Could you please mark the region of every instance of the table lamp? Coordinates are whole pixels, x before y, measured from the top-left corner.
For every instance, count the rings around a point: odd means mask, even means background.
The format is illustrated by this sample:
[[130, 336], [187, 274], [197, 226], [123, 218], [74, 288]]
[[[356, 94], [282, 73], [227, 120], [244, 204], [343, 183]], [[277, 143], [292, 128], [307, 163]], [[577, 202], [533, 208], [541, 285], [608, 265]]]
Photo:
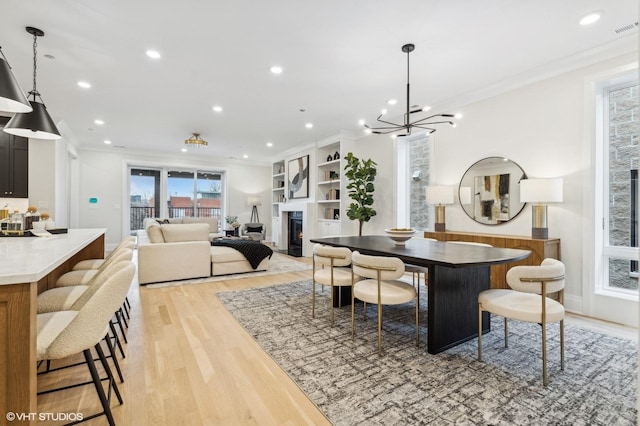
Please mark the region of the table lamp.
[[250, 221], [252, 223], [259, 223], [259, 217], [258, 213], [257, 206], [260, 206], [262, 204], [261, 197], [257, 195], [250, 195], [247, 200], [248, 205], [252, 206], [252, 211]]
[[454, 200], [454, 196], [453, 187], [441, 185], [426, 186], [426, 203], [429, 204], [435, 205], [436, 212], [435, 229], [436, 232], [445, 232], [445, 205], [453, 204]]
[[548, 239], [547, 203], [563, 201], [563, 180], [560, 178], [548, 179], [523, 179], [520, 183], [520, 201], [524, 203], [532, 203], [532, 238], [541, 239]]

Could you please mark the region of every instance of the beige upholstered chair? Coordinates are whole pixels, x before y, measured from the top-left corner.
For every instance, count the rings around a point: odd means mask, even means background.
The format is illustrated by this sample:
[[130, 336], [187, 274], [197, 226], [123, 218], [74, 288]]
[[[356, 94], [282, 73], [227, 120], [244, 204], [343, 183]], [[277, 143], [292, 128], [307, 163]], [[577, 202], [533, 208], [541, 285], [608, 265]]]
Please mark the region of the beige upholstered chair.
[[255, 241], [261, 241], [266, 239], [266, 226], [262, 223], [246, 223], [242, 225], [241, 232], [241, 236], [245, 236], [250, 238]]
[[[420, 284], [420, 274], [423, 274], [425, 286], [427, 286], [428, 276], [428, 268], [426, 267], [415, 265], [405, 263], [405, 272], [408, 272], [412, 274], [412, 282], [416, 290]], [[422, 238], [423, 240], [432, 241], [437, 241], [436, 239], [430, 238]], [[417, 287], [416, 284], [416, 277], [417, 279]]]
[[99, 269], [100, 266], [112, 256], [121, 248], [128, 248], [133, 249], [135, 245], [135, 237], [131, 236], [124, 239], [103, 259], [87, 259], [79, 262], [75, 264], [72, 268], [72, 270], [94, 270]]
[[[565, 268], [563, 263], [557, 260], [548, 258], [543, 260], [540, 266], [517, 266], [510, 269], [506, 276], [508, 285], [513, 289], [492, 289], [481, 292], [478, 297], [479, 336], [478, 341], [478, 360], [482, 361], [482, 312], [486, 311], [504, 317], [505, 347], [508, 347], [508, 339], [507, 318], [528, 322], [541, 324], [542, 336], [543, 383], [547, 386], [546, 331], [547, 323], [560, 322], [560, 336], [561, 370], [564, 370], [564, 316], [565, 312], [563, 304], [564, 281]], [[545, 295], [558, 292], [558, 301], [551, 299]]]
[[[316, 283], [320, 283], [323, 287], [326, 285], [330, 286], [330, 317], [332, 328], [334, 324], [334, 287], [352, 286], [354, 278], [351, 268], [344, 268], [351, 265], [351, 252], [348, 248], [324, 246], [320, 244], [314, 245], [313, 258], [312, 317], [315, 317], [315, 305]], [[342, 305], [341, 295], [342, 291], [341, 287], [338, 292], [339, 296], [339, 306]]]
[[92, 278], [103, 268], [112, 263], [123, 260], [131, 260], [133, 256], [132, 247], [126, 245], [119, 249], [103, 263], [98, 269], [80, 270], [72, 270], [60, 276], [56, 282], [56, 287], [69, 286], [85, 285], [89, 284]]
[[[135, 273], [135, 265], [130, 261], [129, 264], [109, 277], [82, 307], [79, 311], [71, 310], [37, 314], [37, 349], [36, 353], [38, 361], [61, 359], [82, 352], [91, 374], [92, 380], [101, 402], [104, 411], [94, 416], [105, 414], [109, 424], [115, 425], [109, 403], [109, 399], [105, 393], [90, 350], [94, 346], [109, 381], [109, 389], [113, 389], [120, 403], [122, 399], [100, 344], [106, 333], [108, 323], [114, 312], [120, 305], [124, 299], [128, 291]], [[91, 416], [83, 416], [87, 419]]]
[[355, 309], [353, 301], [356, 298], [364, 302], [364, 311], [366, 319], [366, 303], [372, 303], [377, 305], [378, 325], [378, 356], [382, 354], [381, 344], [382, 316], [382, 306], [401, 304], [415, 301], [415, 315], [416, 345], [419, 345], [419, 294], [413, 286], [399, 280], [404, 274], [405, 270], [403, 262], [399, 259], [392, 257], [363, 255], [355, 250], [352, 254], [352, 268], [354, 274], [365, 279], [354, 283], [352, 293], [352, 339], [355, 334]]

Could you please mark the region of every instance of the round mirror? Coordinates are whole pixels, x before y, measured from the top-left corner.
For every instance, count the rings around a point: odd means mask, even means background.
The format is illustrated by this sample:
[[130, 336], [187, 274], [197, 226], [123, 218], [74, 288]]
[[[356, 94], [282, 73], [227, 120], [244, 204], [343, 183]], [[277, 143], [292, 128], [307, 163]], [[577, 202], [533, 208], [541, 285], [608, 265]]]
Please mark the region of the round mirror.
[[473, 164], [464, 174], [459, 185], [459, 198], [462, 208], [469, 217], [481, 224], [494, 225], [505, 223], [517, 216], [524, 209], [525, 203], [520, 202], [520, 181], [526, 178], [526, 174], [518, 164], [506, 158], [500, 157], [488, 157]]

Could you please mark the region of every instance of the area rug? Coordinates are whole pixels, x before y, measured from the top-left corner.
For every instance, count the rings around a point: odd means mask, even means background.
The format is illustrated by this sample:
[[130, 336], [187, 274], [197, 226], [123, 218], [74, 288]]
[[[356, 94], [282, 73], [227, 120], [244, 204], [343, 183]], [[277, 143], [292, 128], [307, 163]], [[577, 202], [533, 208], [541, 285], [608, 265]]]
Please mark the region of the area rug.
[[292, 259], [287, 256], [274, 252], [269, 263], [268, 269], [264, 271], [225, 275], [194, 279], [166, 282], [146, 285], [145, 288], [159, 288], [186, 285], [207, 283], [226, 280], [230, 280], [247, 278], [265, 276], [289, 272], [303, 271], [312, 269], [312, 266]]
[[[363, 320], [362, 305], [356, 307], [355, 341], [350, 337], [350, 307], [335, 310], [335, 328], [329, 326], [328, 291], [317, 291], [316, 319], [311, 318], [311, 280], [288, 284], [216, 294], [229, 311], [335, 425], [397, 425], [420, 424], [503, 425], [636, 425], [637, 350], [635, 342], [601, 334], [576, 325], [565, 324], [566, 371], [560, 371], [558, 325], [549, 326], [548, 337], [549, 386], [542, 387], [539, 325], [509, 321], [509, 349], [504, 348], [501, 318], [492, 317], [492, 331], [483, 337], [483, 362], [477, 362], [477, 339], [473, 340], [434, 356], [426, 352], [426, 328], [421, 326], [422, 341], [419, 347], [415, 345], [412, 304], [384, 307], [383, 356], [377, 356], [377, 332], [375, 306], [368, 306], [368, 320]], [[421, 309], [422, 321], [426, 322], [426, 309]]]

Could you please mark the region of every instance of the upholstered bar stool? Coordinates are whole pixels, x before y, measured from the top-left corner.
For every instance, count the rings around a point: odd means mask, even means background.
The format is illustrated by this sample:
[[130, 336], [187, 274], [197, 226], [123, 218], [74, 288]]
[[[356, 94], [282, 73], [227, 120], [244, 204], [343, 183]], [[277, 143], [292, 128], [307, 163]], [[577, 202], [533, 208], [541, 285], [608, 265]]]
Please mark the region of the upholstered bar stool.
[[83, 260], [75, 264], [72, 268], [72, 270], [96, 270], [100, 268], [100, 266], [112, 256], [121, 248], [128, 248], [133, 249], [135, 245], [135, 237], [131, 236], [122, 240], [105, 258], [101, 259], [89, 259]]
[[[478, 360], [482, 362], [482, 312], [486, 311], [504, 317], [504, 329], [505, 347], [508, 347], [508, 337], [507, 318], [528, 322], [540, 324], [542, 335], [542, 354], [543, 386], [547, 385], [547, 374], [546, 335], [547, 323], [560, 322], [560, 348], [561, 370], [564, 370], [564, 313], [563, 298], [565, 278], [565, 268], [563, 263], [555, 259], [548, 258], [543, 260], [540, 266], [515, 266], [508, 271], [506, 276], [508, 285], [513, 289], [492, 289], [481, 292], [478, 297], [478, 312], [479, 324], [478, 347]], [[551, 299], [546, 294], [558, 293], [558, 301]]]
[[[315, 317], [315, 304], [316, 282], [320, 283], [324, 288], [324, 284], [330, 286], [330, 316], [331, 326], [334, 327], [334, 287], [352, 286], [354, 279], [351, 268], [344, 268], [351, 265], [351, 252], [348, 248], [324, 246], [320, 244], [315, 244], [313, 254], [313, 273], [312, 296], [312, 317]], [[338, 292], [339, 302], [339, 306], [342, 306], [342, 292], [340, 287]]]
[[56, 282], [56, 287], [71, 286], [84, 285], [88, 284], [93, 277], [103, 268], [107, 267], [110, 263], [125, 260], [131, 260], [133, 257], [133, 247], [131, 247], [128, 244], [114, 252], [114, 254], [107, 259], [98, 269], [74, 270], [68, 272], [60, 276]]
[[405, 270], [403, 262], [399, 259], [394, 257], [362, 255], [355, 250], [352, 254], [352, 266], [353, 274], [365, 278], [361, 281], [355, 282], [352, 290], [352, 340], [355, 335], [355, 311], [353, 300], [356, 298], [364, 302], [364, 311], [366, 319], [366, 303], [372, 303], [377, 305], [378, 323], [378, 356], [382, 354], [381, 344], [382, 316], [382, 306], [408, 303], [413, 300], [415, 301], [415, 317], [416, 345], [419, 345], [419, 294], [413, 286], [399, 280], [404, 274]]
[[[100, 399], [103, 412], [89, 416], [84, 416], [84, 420], [106, 415], [109, 425], [115, 425], [110, 406], [110, 399], [105, 393], [91, 353], [91, 347], [95, 348], [102, 365], [106, 373], [109, 384], [109, 390], [113, 389], [118, 401], [122, 404], [122, 398], [100, 345], [101, 341], [107, 333], [108, 323], [113, 313], [121, 304], [128, 291], [135, 273], [135, 265], [131, 261], [127, 266], [112, 275], [108, 279], [90, 298], [79, 311], [70, 310], [38, 314], [37, 319], [37, 349], [36, 353], [38, 361], [62, 359], [82, 352], [91, 374], [93, 384]], [[63, 388], [75, 387], [77, 384]]]

